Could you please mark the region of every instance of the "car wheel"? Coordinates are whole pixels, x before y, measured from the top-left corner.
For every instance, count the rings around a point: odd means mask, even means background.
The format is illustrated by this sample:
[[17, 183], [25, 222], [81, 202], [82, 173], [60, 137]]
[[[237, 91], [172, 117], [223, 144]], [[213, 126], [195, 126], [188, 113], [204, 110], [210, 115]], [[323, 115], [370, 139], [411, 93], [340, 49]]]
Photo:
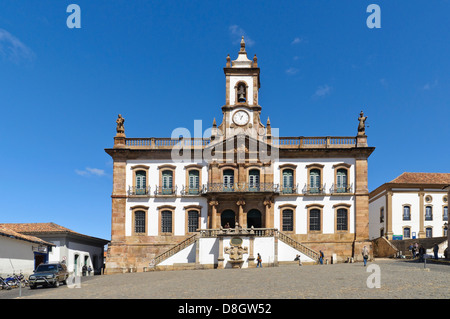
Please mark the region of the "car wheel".
[[31, 285], [30, 283], [30, 287], [29, 285], [30, 289], [35, 289], [36, 287], [36, 285]]
[[57, 279], [54, 284], [53, 284], [55, 288], [59, 287], [59, 283], [60, 284], [58, 279]]

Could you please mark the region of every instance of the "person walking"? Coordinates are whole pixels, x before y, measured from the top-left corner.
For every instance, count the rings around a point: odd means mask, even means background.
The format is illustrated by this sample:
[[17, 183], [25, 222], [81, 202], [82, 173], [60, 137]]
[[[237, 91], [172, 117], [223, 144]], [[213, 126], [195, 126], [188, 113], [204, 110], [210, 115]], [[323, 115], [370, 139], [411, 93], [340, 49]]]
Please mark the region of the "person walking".
[[369, 251], [367, 247], [368, 246], [364, 246], [362, 252], [364, 264], [364, 267], [366, 267], [368, 258], [369, 258]]
[[435, 243], [433, 247], [434, 257], [436, 259], [438, 259], [438, 255], [439, 247], [437, 243]]
[[324, 254], [320, 249], [319, 254], [319, 262], [322, 266], [323, 264]]
[[260, 254], [258, 252], [257, 257], [257, 264], [256, 268], [261, 267], [262, 269], [262, 259]]

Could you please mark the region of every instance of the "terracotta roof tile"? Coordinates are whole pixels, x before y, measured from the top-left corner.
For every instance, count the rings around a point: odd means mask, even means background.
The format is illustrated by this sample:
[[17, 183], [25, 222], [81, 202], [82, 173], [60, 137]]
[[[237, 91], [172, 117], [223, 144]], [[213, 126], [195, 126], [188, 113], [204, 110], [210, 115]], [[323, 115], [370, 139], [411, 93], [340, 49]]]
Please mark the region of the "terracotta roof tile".
[[405, 172], [390, 182], [388, 183], [399, 184], [439, 184], [450, 185], [450, 173], [417, 173]]
[[67, 233], [68, 232], [73, 233], [77, 233], [69, 229], [51, 222], [49, 223], [18, 223], [4, 224], [0, 224], [8, 228], [20, 233], [44, 233], [63, 232]]
[[46, 245], [56, 246], [55, 245], [49, 242], [43, 240], [37, 237], [23, 234], [17, 232], [7, 227], [3, 225], [0, 225], [0, 235], [8, 237], [14, 238], [31, 242]]
[[53, 234], [58, 233], [63, 234], [70, 234], [85, 238], [86, 238], [108, 242], [110, 240], [106, 240], [90, 236], [79, 233], [65, 227], [59, 225], [52, 222], [47, 223], [10, 223], [0, 224], [0, 225], [19, 233], [26, 235], [30, 235], [39, 236], [52, 233]]

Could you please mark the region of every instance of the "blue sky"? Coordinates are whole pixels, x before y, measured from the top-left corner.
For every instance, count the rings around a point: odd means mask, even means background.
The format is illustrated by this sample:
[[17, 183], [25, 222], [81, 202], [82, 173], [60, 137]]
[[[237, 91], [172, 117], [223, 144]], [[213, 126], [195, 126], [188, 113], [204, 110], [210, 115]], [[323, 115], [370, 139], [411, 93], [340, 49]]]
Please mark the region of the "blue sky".
[[[369, 145], [377, 148], [369, 159], [369, 191], [405, 172], [449, 172], [450, 33], [448, 19], [450, 0], [416, 1], [331, 1], [123, 1], [83, 0], [57, 1], [5, 0], [0, 3], [0, 105], [2, 120], [0, 164], [1, 222], [53, 222], [88, 235], [110, 239], [111, 222], [112, 160], [103, 150], [112, 147], [117, 113], [125, 116], [126, 137], [170, 137], [173, 128], [185, 127], [193, 131], [194, 120], [203, 120], [205, 130], [214, 118], [221, 119], [221, 107], [225, 102], [225, 78], [223, 72], [227, 54], [236, 59], [241, 35], [245, 36], [249, 58], [257, 54], [261, 75], [260, 103], [264, 122], [269, 115], [272, 127], [280, 128], [280, 136], [356, 136], [359, 111], [365, 112]], [[73, 2], [81, 7], [81, 29], [68, 29], [66, 7]], [[373, 2], [381, 7], [381, 29], [368, 29], [366, 7]]]

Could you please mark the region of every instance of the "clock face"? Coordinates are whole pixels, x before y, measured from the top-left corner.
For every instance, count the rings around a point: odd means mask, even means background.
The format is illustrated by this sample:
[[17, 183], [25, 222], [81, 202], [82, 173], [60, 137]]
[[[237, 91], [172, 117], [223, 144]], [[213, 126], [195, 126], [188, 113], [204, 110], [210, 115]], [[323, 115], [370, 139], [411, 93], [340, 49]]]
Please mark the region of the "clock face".
[[233, 122], [238, 125], [243, 125], [247, 124], [249, 120], [249, 116], [247, 112], [243, 111], [237, 111], [233, 116]]

